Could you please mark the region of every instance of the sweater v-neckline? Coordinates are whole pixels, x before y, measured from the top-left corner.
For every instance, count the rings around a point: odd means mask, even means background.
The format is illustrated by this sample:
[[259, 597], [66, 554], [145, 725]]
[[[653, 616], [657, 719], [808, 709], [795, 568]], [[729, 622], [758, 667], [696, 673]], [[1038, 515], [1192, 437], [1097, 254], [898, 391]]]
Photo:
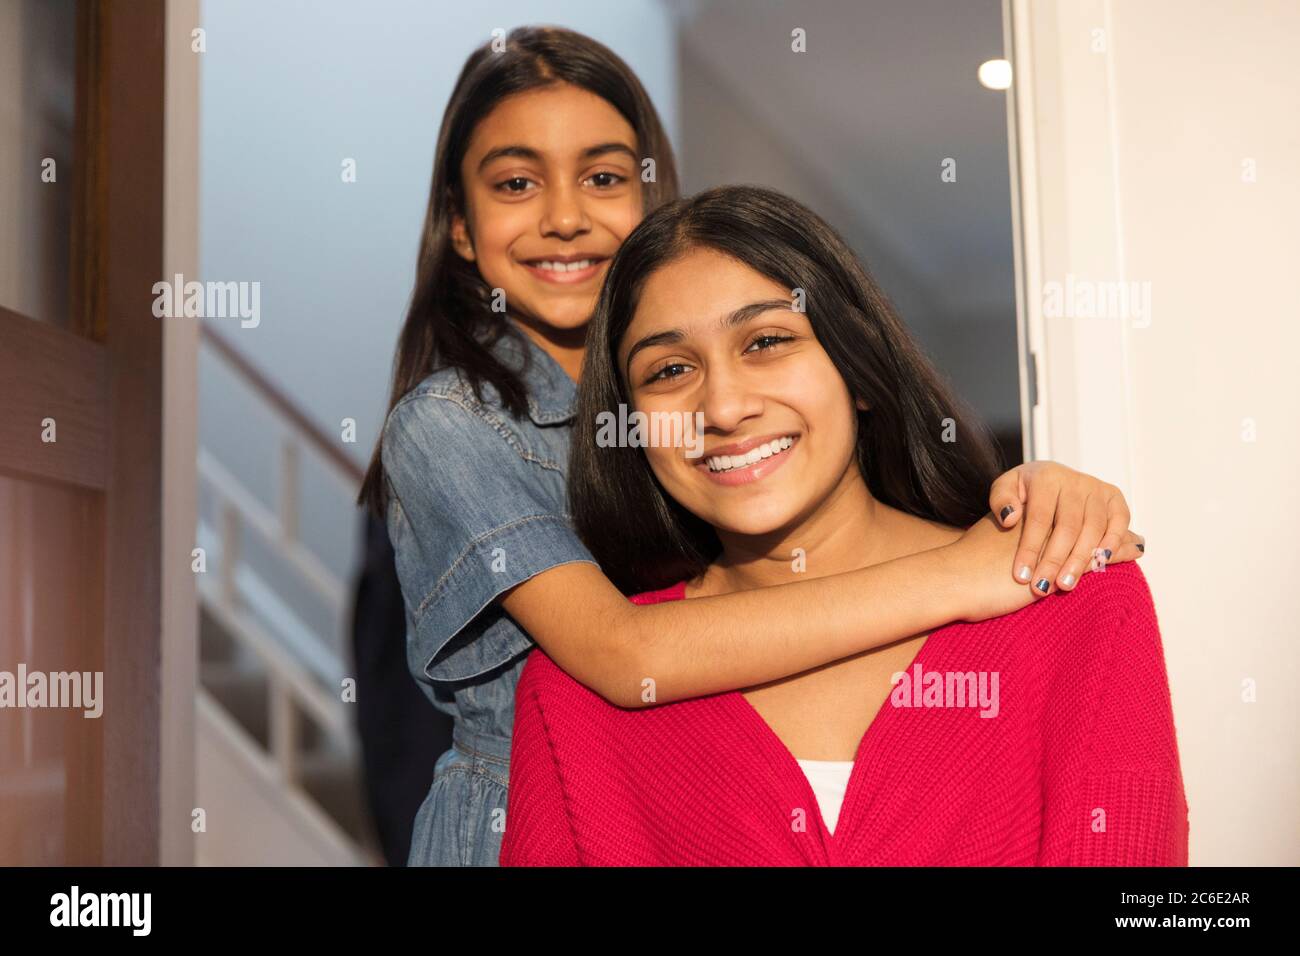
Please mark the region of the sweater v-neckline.
[[[890, 704], [896, 683], [876, 712], [858, 744], [835, 830], [831, 831], [827, 826], [821, 806], [817, 802], [811, 783], [789, 748], [742, 692], [738, 690], [724, 693], [721, 698], [729, 700], [738, 712], [740, 720], [750, 726], [785, 769], [782, 778], [798, 777], [804, 798], [811, 798], [811, 805], [817, 807], [817, 817], [832, 865], [836, 865], [837, 848], [844, 845], [855, 829], [856, 806], [860, 801], [859, 793], [866, 785], [864, 778], [866, 758], [870, 757], [890, 718], [890, 712], [902, 709]], [[926, 668], [922, 662], [934, 641], [952, 627], [951, 623], [930, 631], [919, 650], [900, 672], [910, 674], [918, 663], [922, 663], [923, 673]]]

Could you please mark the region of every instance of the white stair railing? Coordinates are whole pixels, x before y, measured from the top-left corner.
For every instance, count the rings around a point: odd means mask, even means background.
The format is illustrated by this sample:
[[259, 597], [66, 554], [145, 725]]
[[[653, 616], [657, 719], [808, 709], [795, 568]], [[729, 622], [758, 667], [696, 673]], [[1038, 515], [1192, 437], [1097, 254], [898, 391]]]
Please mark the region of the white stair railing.
[[[324, 747], [357, 765], [357, 744], [351, 715], [340, 691], [340, 679], [348, 670], [341, 653], [344, 616], [349, 608], [348, 587], [302, 539], [300, 532], [300, 491], [304, 459], [317, 463], [332, 479], [351, 518], [362, 471], [273, 385], [215, 332], [203, 327], [202, 343], [255, 395], [277, 434], [277, 502], [270, 509], [206, 448], [199, 448], [198, 470], [200, 490], [215, 517], [215, 527], [201, 521], [198, 534], [219, 574], [198, 576], [201, 605], [235, 645], [238, 659], [250, 663], [265, 680], [269, 743], [265, 749], [249, 734], [234, 745], [236, 721], [220, 717], [221, 703], [203, 691], [204, 728], [220, 733], [221, 741], [208, 748], [221, 761], [241, 760], [251, 786], [265, 803], [267, 781], [275, 781], [286, 793], [272, 802], [277, 812], [291, 814], [294, 834], [320, 836], [319, 857], [372, 863], [378, 859], [320, 811], [302, 787], [303, 716], [309, 717], [323, 738]], [[279, 572], [305, 584], [336, 632], [325, 638], [276, 597], [245, 559], [246, 535], [254, 535]]]

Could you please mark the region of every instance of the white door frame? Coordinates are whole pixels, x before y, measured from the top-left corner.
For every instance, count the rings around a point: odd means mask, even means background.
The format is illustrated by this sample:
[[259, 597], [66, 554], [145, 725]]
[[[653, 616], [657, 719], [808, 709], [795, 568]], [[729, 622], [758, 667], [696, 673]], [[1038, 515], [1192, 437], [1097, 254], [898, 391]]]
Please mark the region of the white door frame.
[[[198, 610], [196, 581], [191, 567], [197, 522], [197, 381], [198, 319], [178, 317], [165, 319], [163, 354], [163, 525], [160, 744], [160, 865], [187, 866], [195, 863], [195, 835], [191, 828], [196, 799], [196, 698], [198, 682]], [[179, 273], [197, 278], [199, 270], [199, 55], [191, 51], [191, 31], [201, 25], [200, 0], [167, 0], [165, 11], [164, 246], [164, 279]]]
[[1128, 361], [1129, 320], [1112, 317], [1072, 317], [1070, 290], [1086, 282], [1094, 289], [1127, 281], [1118, 180], [1114, 57], [1095, 50], [1096, 44], [1114, 44], [1107, 0], [1004, 0], [1004, 37], [1014, 73], [1008, 108], [1023, 424], [1026, 458], [1051, 458], [1108, 479], [1129, 493], [1132, 486], [1131, 418]]

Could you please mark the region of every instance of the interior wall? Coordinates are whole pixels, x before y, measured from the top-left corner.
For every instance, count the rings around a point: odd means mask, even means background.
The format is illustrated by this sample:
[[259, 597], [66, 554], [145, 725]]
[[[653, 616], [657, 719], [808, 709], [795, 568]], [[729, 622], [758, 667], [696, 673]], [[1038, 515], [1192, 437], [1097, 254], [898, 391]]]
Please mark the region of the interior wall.
[[[1297, 865], [1297, 808], [1300, 804], [1300, 655], [1296, 642], [1299, 503], [1294, 491], [1300, 456], [1300, 427], [1294, 414], [1300, 309], [1293, 276], [1299, 256], [1300, 182], [1295, 158], [1300, 147], [1300, 8], [1288, 0], [1257, 0], [1228, 7], [1208, 0], [1152, 0], [1131, 4], [1086, 0], [1013, 0], [1024, 200], [1027, 310], [1036, 349], [1043, 406], [1035, 424], [1052, 457], [1119, 482], [1133, 505], [1133, 525], [1148, 541], [1141, 567], [1151, 586], [1163, 637], [1190, 814], [1192, 865]], [[1047, 283], [1137, 283], [1131, 307], [1098, 314], [1052, 315]]]

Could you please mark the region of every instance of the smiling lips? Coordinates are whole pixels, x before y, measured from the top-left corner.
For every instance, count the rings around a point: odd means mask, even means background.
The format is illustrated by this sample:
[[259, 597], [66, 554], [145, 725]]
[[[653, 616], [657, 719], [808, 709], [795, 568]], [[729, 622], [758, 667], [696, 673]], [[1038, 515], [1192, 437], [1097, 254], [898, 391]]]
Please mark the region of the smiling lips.
[[[785, 435], [765, 439], [751, 440], [726, 446], [703, 458], [695, 467], [703, 471], [711, 481], [726, 486], [735, 486], [757, 482], [781, 467], [790, 456], [790, 451], [798, 441], [798, 435]], [[726, 451], [730, 454], [717, 454], [717, 451]]]
[[556, 284], [575, 284], [584, 282], [598, 275], [608, 257], [591, 254], [578, 254], [569, 256], [556, 256], [523, 260], [522, 265], [539, 280]]

